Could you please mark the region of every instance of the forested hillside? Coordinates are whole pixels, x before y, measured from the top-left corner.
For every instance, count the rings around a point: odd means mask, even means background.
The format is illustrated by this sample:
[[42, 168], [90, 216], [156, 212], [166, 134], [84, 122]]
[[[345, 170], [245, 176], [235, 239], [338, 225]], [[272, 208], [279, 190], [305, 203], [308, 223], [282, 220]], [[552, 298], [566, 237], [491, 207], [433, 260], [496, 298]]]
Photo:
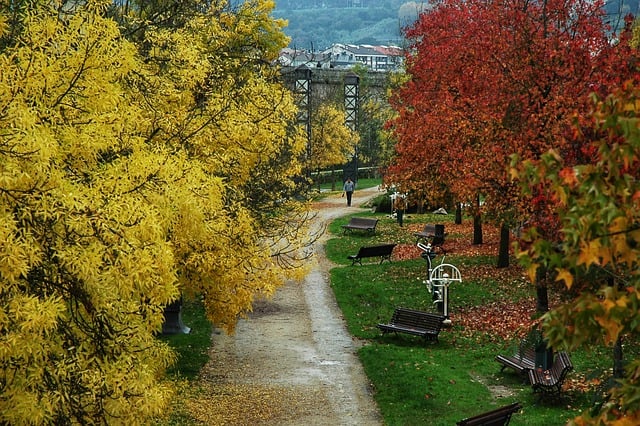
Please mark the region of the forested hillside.
[[273, 16], [288, 20], [288, 26], [283, 30], [291, 38], [290, 47], [306, 49], [323, 49], [335, 43], [402, 45], [401, 28], [416, 18], [418, 3], [399, 0], [308, 0], [303, 1], [285, 0], [277, 0]]
[[[413, 22], [417, 16], [417, 11], [427, 6], [428, 1], [380, 0], [276, 0], [276, 6], [272, 16], [288, 20], [288, 26], [283, 30], [291, 39], [289, 47], [314, 50], [323, 49], [335, 43], [403, 45], [402, 28]], [[630, 13], [637, 14], [638, 8], [638, 0], [610, 0], [605, 2], [606, 19], [614, 31], [618, 32], [622, 26], [624, 16]]]

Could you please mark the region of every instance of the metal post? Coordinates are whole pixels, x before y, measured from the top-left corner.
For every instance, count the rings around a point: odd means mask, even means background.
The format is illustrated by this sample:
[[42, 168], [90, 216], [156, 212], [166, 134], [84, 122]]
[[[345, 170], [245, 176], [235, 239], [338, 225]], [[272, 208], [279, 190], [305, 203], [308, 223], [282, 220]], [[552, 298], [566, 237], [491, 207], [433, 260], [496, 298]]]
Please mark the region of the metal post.
[[[357, 128], [358, 105], [359, 99], [359, 76], [352, 72], [345, 74], [344, 83], [345, 107], [346, 116], [345, 121], [346, 126], [355, 132]], [[354, 148], [354, 154], [352, 160], [345, 171], [345, 175], [353, 176], [353, 181], [357, 183], [358, 179], [358, 147], [357, 144]], [[353, 173], [349, 172], [352, 167], [353, 169]]]
[[311, 130], [311, 70], [304, 64], [295, 69], [294, 73], [295, 79], [294, 90], [294, 94], [298, 108], [297, 123], [305, 128], [307, 138], [306, 161], [306, 177], [310, 179], [310, 171], [309, 164], [312, 153], [312, 148], [311, 139], [312, 135]]
[[185, 325], [182, 320], [182, 298], [178, 299], [165, 307], [164, 312], [164, 321], [162, 327], [162, 334], [190, 334], [191, 328]]
[[451, 322], [450, 317], [449, 319], [448, 298], [448, 291], [450, 282], [449, 281], [449, 276], [446, 272], [445, 274], [444, 272], [442, 282], [443, 280], [443, 293], [444, 291], [443, 298], [443, 314], [445, 318], [444, 324], [450, 324]]

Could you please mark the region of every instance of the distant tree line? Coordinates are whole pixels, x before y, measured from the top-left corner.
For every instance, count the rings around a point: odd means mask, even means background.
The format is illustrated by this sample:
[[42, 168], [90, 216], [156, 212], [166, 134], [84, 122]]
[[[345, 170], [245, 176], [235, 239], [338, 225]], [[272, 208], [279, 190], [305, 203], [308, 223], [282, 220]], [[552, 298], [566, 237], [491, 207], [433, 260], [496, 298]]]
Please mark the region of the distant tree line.
[[276, 4], [276, 10], [287, 9], [314, 9], [318, 8], [322, 9], [343, 8], [386, 8], [391, 7], [396, 9], [405, 1], [401, 0], [301, 0], [279, 0]]
[[[381, 0], [278, 0], [273, 13], [274, 17], [286, 19], [289, 25], [283, 29], [285, 33], [291, 39], [289, 47], [307, 49], [323, 49], [335, 43], [403, 45], [402, 30], [415, 21], [420, 11], [430, 7], [431, 1]], [[638, 13], [638, 0], [609, 0], [604, 3], [605, 19], [615, 33], [622, 28], [624, 16]]]
[[289, 47], [308, 49], [323, 49], [335, 43], [372, 44], [398, 45], [402, 43], [401, 29], [403, 24], [399, 17], [400, 8], [407, 2], [396, 0], [384, 0], [380, 1], [366, 0], [360, 0], [367, 7], [358, 7], [348, 6], [355, 0], [302, 1], [285, 0], [277, 2], [273, 15], [278, 18], [286, 19], [289, 25], [283, 30], [291, 39]]

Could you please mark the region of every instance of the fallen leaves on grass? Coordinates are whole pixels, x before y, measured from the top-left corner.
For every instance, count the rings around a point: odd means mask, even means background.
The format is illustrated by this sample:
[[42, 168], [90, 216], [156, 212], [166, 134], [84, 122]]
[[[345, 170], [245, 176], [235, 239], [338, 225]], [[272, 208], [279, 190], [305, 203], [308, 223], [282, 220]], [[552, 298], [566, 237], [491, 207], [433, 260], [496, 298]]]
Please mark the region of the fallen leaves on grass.
[[[470, 221], [465, 221], [461, 224], [453, 224], [447, 223], [445, 230], [447, 235], [443, 247], [447, 254], [453, 254], [463, 256], [497, 256], [499, 245], [499, 229], [494, 226], [483, 224], [483, 244], [473, 245], [473, 223]], [[422, 252], [415, 244], [399, 244], [394, 250], [394, 258], [398, 260], [405, 260], [419, 258]], [[413, 224], [408, 226], [408, 230], [411, 234], [421, 231], [424, 226], [423, 224]]]
[[[516, 303], [509, 301], [502, 301], [490, 303], [476, 307], [461, 308], [452, 314], [452, 319], [458, 325], [462, 326], [463, 333], [470, 335], [476, 332], [481, 332], [492, 341], [509, 340], [523, 336], [530, 328], [534, 321], [530, 319], [535, 312], [535, 300], [525, 300]], [[444, 248], [448, 254], [459, 256], [497, 256], [499, 244], [499, 230], [496, 226], [483, 225], [483, 245], [472, 245], [473, 227], [472, 221], [466, 221], [461, 224], [446, 224], [447, 236], [445, 240]], [[461, 267], [461, 272], [465, 280], [477, 280], [490, 279], [500, 287], [507, 286], [511, 288], [530, 285], [521, 267], [513, 264], [505, 268], [500, 268], [487, 264], [480, 264], [471, 266]], [[400, 260], [415, 259], [421, 256], [422, 250], [415, 245], [409, 244], [399, 244], [394, 250], [394, 259]], [[423, 224], [414, 224], [409, 227], [409, 232], [419, 232], [422, 228]]]
[[422, 251], [415, 245], [405, 244], [398, 244], [393, 251], [393, 260], [407, 260], [412, 259], [419, 258]]
[[481, 332], [492, 341], [509, 341], [524, 337], [534, 323], [532, 316], [535, 312], [535, 301], [526, 300], [517, 303], [505, 301], [494, 302], [475, 307], [467, 308], [460, 308], [452, 317], [457, 325], [461, 326], [463, 334], [470, 335], [476, 332]]
[[491, 279], [497, 282], [508, 285], [510, 287], [525, 285], [531, 285], [527, 277], [522, 268], [518, 265], [511, 264], [509, 267], [502, 268], [498, 268], [494, 265], [482, 264], [484, 265], [477, 265], [461, 267], [461, 271], [464, 275], [463, 276], [475, 279]]

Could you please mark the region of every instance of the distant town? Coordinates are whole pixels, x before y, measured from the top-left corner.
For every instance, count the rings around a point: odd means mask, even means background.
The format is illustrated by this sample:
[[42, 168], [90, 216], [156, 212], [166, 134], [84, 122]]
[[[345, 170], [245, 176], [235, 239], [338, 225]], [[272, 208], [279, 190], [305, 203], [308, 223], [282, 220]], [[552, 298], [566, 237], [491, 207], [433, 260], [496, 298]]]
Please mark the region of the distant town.
[[314, 52], [306, 50], [293, 49], [289, 48], [283, 49], [280, 53], [278, 61], [282, 66], [292, 67], [296, 67], [304, 64], [309, 67], [322, 68], [327, 69], [331, 68], [342, 69], [348, 69], [358, 65], [364, 66], [373, 71], [382, 72], [391, 71], [399, 69], [402, 65], [404, 57], [404, 50], [398, 46], [340, 44], [336, 43], [327, 49]]

